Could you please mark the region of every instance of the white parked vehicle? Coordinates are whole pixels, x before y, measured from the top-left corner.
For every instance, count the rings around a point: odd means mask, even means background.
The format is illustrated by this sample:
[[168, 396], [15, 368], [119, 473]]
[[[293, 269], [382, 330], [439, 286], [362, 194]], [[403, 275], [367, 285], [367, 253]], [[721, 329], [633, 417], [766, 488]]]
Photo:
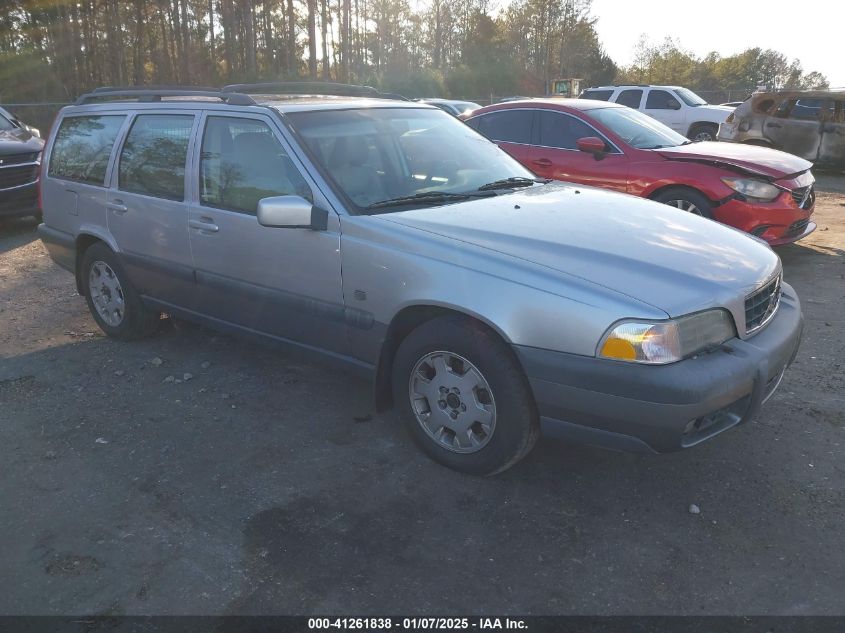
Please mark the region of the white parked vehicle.
[[641, 111], [694, 141], [717, 141], [718, 126], [733, 112], [734, 108], [709, 104], [695, 93], [686, 88], [673, 86], [622, 85], [590, 88], [582, 92], [579, 98], [607, 101], [618, 103]]

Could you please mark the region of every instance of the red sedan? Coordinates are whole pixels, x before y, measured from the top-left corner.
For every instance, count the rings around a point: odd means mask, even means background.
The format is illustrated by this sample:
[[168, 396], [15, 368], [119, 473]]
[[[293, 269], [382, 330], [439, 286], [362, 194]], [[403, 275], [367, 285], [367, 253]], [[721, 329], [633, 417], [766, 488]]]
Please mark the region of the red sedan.
[[811, 163], [793, 155], [763, 147], [717, 142], [692, 142], [654, 119], [635, 110], [609, 102], [575, 99], [517, 101], [484, 107], [464, 118], [467, 124], [497, 144], [540, 177], [598, 186], [652, 199], [731, 225], [777, 245], [793, 242], [810, 234], [817, 226], [810, 221], [815, 201]]

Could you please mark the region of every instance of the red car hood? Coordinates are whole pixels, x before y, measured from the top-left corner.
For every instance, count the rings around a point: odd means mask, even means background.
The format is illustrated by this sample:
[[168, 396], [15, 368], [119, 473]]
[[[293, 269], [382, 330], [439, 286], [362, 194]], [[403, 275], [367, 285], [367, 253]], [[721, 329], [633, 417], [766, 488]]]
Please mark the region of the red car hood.
[[743, 144], [720, 142], [701, 142], [679, 146], [654, 150], [667, 160], [682, 160], [722, 166], [735, 170], [762, 176], [775, 180], [805, 172], [812, 167], [812, 163], [788, 153], [764, 147]]

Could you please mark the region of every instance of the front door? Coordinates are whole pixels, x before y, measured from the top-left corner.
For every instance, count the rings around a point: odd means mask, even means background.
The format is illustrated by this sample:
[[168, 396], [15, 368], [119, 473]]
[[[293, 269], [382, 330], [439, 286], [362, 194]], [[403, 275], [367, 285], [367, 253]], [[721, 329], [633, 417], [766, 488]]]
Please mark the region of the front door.
[[688, 123], [681, 103], [676, 96], [668, 91], [660, 89], [650, 89], [647, 95], [644, 106], [643, 111], [647, 115], [651, 116], [684, 136], [688, 133]]
[[227, 115], [207, 114], [203, 118], [198, 152], [191, 175], [197, 187], [196, 203], [189, 212], [189, 230], [199, 295], [199, 311], [220, 321], [249, 330], [343, 354], [348, 351], [341, 280], [340, 225], [336, 213], [330, 211], [327, 231], [261, 227], [255, 215], [261, 198], [285, 195], [298, 195], [314, 201], [314, 188], [305, 179], [287, 147], [275, 120], [265, 115]]
[[[534, 171], [540, 177], [572, 182], [613, 189], [625, 193], [627, 189], [628, 159], [591, 126], [570, 114], [542, 109], [538, 114], [538, 125], [531, 160], [535, 166]], [[577, 150], [577, 140], [585, 137], [598, 137], [605, 141], [609, 151], [598, 160], [593, 154]]]
[[764, 123], [764, 136], [772, 142], [776, 148], [812, 161], [818, 157], [821, 137], [821, 126], [829, 108], [829, 100], [818, 98], [800, 98], [784, 100], [772, 116], [767, 117]]
[[197, 113], [182, 110], [137, 113], [132, 121], [117, 159], [106, 201], [108, 227], [120, 248], [123, 261], [131, 280], [140, 293], [177, 306], [192, 308], [195, 288], [187, 225], [188, 209], [185, 176], [191, 135], [198, 118]]

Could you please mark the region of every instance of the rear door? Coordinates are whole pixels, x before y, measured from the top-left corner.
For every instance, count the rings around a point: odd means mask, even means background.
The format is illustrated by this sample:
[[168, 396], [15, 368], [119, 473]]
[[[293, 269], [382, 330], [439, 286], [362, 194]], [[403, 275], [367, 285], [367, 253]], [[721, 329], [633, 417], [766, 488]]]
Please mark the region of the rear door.
[[188, 207], [185, 178], [191, 136], [199, 118], [196, 112], [174, 109], [137, 112], [131, 121], [117, 159], [106, 201], [108, 228], [118, 243], [129, 276], [140, 293], [177, 306], [192, 308], [195, 299], [192, 257], [188, 237]]
[[[225, 323], [338, 353], [345, 353], [348, 348], [341, 277], [340, 224], [336, 213], [330, 211], [327, 231], [264, 227], [258, 223], [256, 216], [258, 201], [266, 196], [298, 195], [314, 202], [317, 190], [313, 183], [306, 179], [275, 119], [263, 114], [234, 114], [211, 112], [203, 116], [192, 174], [196, 202], [190, 210], [190, 241], [199, 293], [199, 311]], [[320, 197], [319, 206], [328, 206]]]
[[[538, 113], [538, 121], [535, 152], [533, 160], [535, 173], [542, 177], [609, 188], [625, 192], [627, 188], [628, 159], [599, 132], [589, 124], [568, 113], [541, 109]], [[585, 137], [598, 137], [605, 141], [608, 153], [598, 161], [593, 154], [577, 150], [577, 140]]]
[[688, 131], [688, 125], [682, 105], [678, 98], [668, 91], [660, 89], [650, 89], [646, 97], [643, 108], [643, 112], [666, 125], [682, 135], [686, 135]]
[[822, 130], [822, 123], [826, 118], [830, 105], [828, 99], [818, 98], [796, 98], [784, 100], [773, 114], [767, 118], [763, 125], [764, 136], [772, 142], [777, 148], [809, 160], [816, 160], [819, 154]]
[[530, 170], [535, 171], [539, 166], [533, 163], [535, 151], [531, 144], [535, 123], [535, 110], [527, 109], [511, 108], [493, 111], [472, 119], [468, 123], [480, 133], [497, 144], [505, 151]]
[[833, 107], [828, 120], [823, 123], [823, 131], [818, 158], [819, 162], [830, 163], [845, 167], [845, 98], [839, 98], [833, 101]]

